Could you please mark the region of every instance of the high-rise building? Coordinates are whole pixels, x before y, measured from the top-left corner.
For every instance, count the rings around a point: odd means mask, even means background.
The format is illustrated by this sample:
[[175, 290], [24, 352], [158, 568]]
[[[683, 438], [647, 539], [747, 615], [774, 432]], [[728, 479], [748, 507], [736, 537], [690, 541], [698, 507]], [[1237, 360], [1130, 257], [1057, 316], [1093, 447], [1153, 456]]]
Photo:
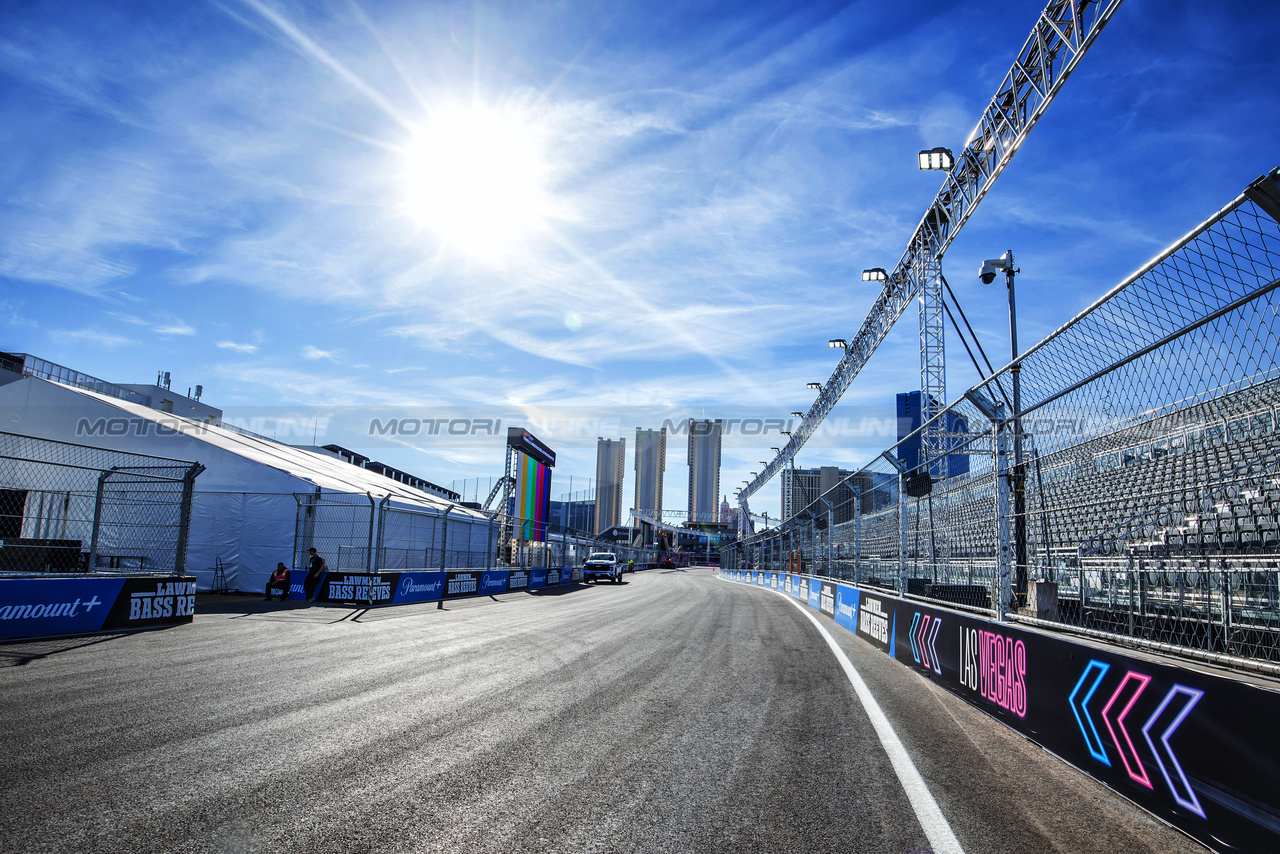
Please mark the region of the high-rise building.
[[722, 420], [689, 420], [688, 463], [689, 469], [688, 504], [688, 520], [694, 522], [718, 522], [719, 509], [714, 497], [720, 493], [720, 479]]
[[596, 480], [595, 533], [598, 534], [620, 524], [625, 458], [625, 439], [614, 440], [598, 438]]
[[634, 509], [639, 510], [651, 511], [656, 519], [660, 520], [663, 506], [663, 480], [665, 472], [666, 429], [655, 430], [637, 428], [634, 463], [636, 479]]

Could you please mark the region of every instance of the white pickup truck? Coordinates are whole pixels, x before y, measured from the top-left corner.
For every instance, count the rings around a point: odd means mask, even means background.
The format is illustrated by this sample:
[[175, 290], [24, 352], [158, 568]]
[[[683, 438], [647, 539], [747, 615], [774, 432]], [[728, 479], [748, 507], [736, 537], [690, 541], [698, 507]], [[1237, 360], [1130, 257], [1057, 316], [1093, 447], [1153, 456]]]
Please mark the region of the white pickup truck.
[[593, 580], [607, 578], [614, 583], [620, 582], [622, 571], [617, 561], [615, 553], [593, 553], [589, 557], [583, 567], [582, 574], [583, 583]]

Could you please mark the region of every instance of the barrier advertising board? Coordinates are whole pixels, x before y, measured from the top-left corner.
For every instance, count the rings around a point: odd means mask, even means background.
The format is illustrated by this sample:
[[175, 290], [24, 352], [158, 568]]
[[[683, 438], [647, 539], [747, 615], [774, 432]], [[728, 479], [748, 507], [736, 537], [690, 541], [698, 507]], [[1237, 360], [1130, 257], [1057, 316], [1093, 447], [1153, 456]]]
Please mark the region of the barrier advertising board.
[[1280, 851], [1280, 748], [1280, 690], [1215, 673], [1127, 654], [1117, 649], [924, 605], [871, 591], [810, 578], [810, 591], [821, 586], [821, 601], [831, 598], [836, 623], [1021, 733], [1124, 796], [1165, 819], [1216, 850]]
[[569, 574], [558, 569], [514, 569], [506, 570], [410, 571], [377, 574], [327, 572], [322, 578], [317, 597], [319, 601], [368, 605], [406, 604], [418, 602], [433, 602], [443, 599], [526, 591], [560, 584], [562, 576], [567, 581]]
[[509, 570], [487, 570], [480, 573], [479, 595], [497, 595], [507, 592]]
[[195, 577], [96, 577], [42, 579], [20, 578], [0, 579], [0, 639], [87, 633], [108, 630], [125, 630], [182, 624], [193, 621], [195, 606]]
[[317, 598], [321, 601], [342, 603], [347, 602], [377, 605], [390, 603], [399, 574], [387, 574], [377, 575], [335, 572], [329, 571], [322, 583]]
[[444, 571], [426, 572], [406, 572], [395, 574], [399, 577], [390, 585], [394, 591], [392, 602], [396, 604], [418, 602], [438, 601], [442, 598], [446, 575]]

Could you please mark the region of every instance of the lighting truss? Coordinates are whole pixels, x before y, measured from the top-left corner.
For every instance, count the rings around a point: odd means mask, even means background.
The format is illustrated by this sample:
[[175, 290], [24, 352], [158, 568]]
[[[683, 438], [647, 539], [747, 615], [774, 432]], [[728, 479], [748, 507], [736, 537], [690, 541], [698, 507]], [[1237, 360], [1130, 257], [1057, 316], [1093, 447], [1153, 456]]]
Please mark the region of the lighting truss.
[[[739, 495], [742, 503], [761, 488], [794, 457], [831, 410], [921, 289], [937, 276], [944, 253], [1120, 5], [1123, 0], [1050, 0], [1039, 16], [1031, 32], [936, 195], [913, 234], [906, 249], [834, 371], [780, 453]], [[863, 281], [875, 281], [868, 274], [874, 271], [864, 271]], [[933, 361], [940, 353], [929, 352], [928, 358]]]

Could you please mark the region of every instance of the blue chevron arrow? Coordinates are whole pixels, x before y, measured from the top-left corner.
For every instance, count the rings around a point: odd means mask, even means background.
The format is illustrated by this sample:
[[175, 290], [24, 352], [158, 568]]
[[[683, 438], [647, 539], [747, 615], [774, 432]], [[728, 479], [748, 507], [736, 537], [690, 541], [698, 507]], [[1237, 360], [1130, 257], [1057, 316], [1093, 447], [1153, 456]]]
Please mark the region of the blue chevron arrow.
[[[1094, 758], [1108, 766], [1112, 765], [1087, 706], [1100, 685], [1111, 665], [1092, 659], [1069, 697], [1069, 703], [1085, 741], [1087, 749]], [[1097, 674], [1082, 701], [1077, 704], [1077, 696], [1092, 672], [1096, 670]]]
[[915, 612], [913, 618], [910, 630], [910, 641], [914, 660], [918, 664], [921, 662], [920, 653], [916, 640], [916, 630], [921, 616], [920, 612]]

